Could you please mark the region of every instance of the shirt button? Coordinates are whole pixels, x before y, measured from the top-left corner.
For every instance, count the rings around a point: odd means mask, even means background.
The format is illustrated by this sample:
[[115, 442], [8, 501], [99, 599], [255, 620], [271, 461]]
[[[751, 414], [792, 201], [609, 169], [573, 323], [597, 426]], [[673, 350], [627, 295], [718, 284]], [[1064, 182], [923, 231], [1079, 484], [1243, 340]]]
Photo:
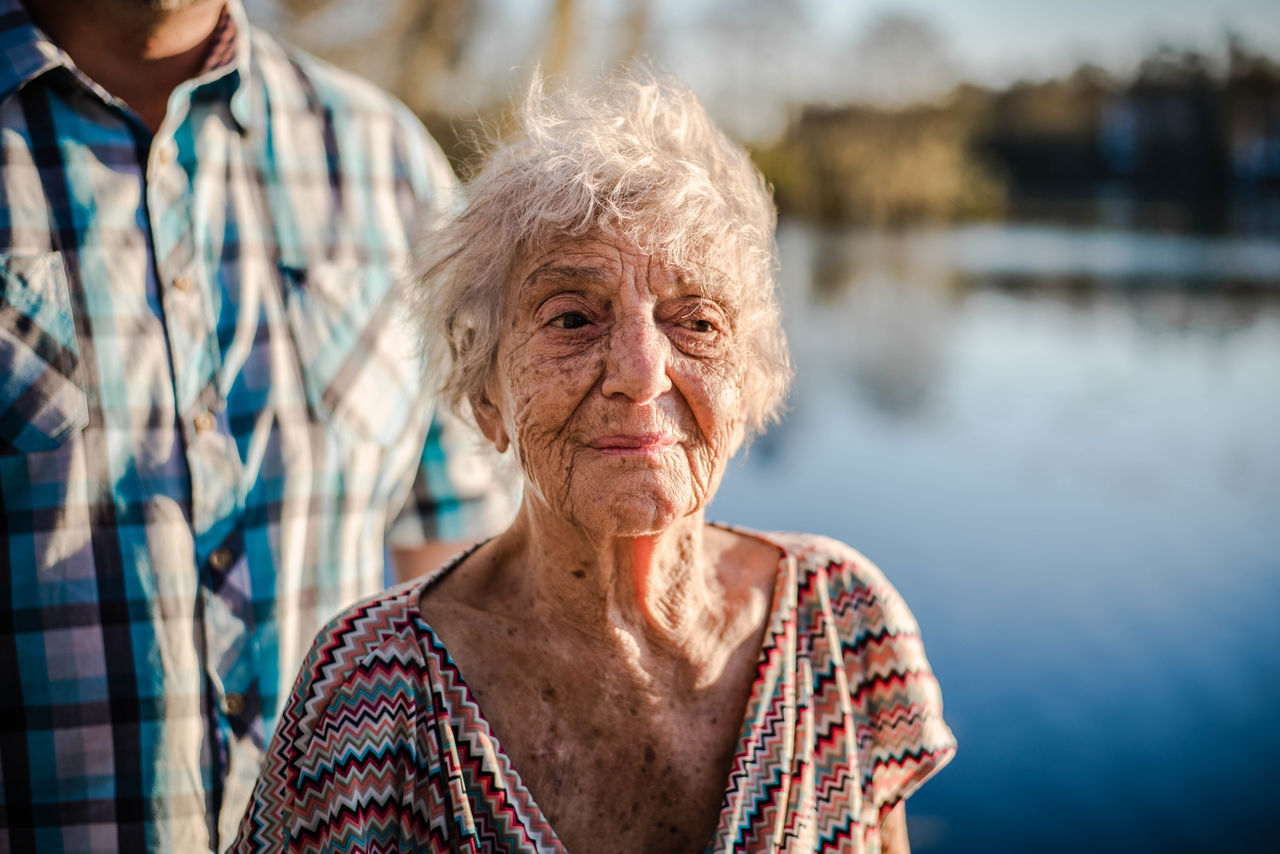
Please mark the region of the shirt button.
[[212, 551], [209, 558], [209, 562], [211, 567], [216, 570], [221, 571], [228, 569], [232, 565], [233, 557], [231, 551], [223, 546]]
[[227, 694], [224, 698], [223, 705], [225, 713], [231, 716], [238, 716], [244, 711], [245, 705], [244, 697], [241, 694], [232, 692]]
[[183, 292], [189, 292], [194, 288], [194, 284], [191, 278], [185, 275], [180, 275], [173, 280], [173, 284], [176, 289]]
[[193, 420], [193, 424], [197, 433], [202, 433], [211, 431], [215, 429], [217, 424], [216, 418], [212, 412], [204, 411], [196, 415]]

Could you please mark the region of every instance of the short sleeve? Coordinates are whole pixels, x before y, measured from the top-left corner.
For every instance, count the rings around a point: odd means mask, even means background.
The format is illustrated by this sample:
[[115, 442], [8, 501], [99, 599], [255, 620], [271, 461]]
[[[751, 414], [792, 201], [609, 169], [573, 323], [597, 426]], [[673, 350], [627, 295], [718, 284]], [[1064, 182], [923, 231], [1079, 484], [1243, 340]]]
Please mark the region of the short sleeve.
[[411, 548], [432, 540], [470, 540], [493, 534], [510, 521], [515, 501], [511, 487], [500, 478], [495, 456], [482, 446], [482, 438], [455, 416], [438, 410], [431, 422], [420, 458], [416, 475], [403, 506], [390, 528], [387, 539], [392, 547]]
[[878, 825], [891, 809], [951, 760], [956, 750], [956, 740], [944, 720], [941, 691], [925, 654], [919, 626], [903, 599], [877, 567], [853, 550], [843, 546], [826, 567], [832, 613], [837, 624], [852, 707], [862, 791], [863, 826]]

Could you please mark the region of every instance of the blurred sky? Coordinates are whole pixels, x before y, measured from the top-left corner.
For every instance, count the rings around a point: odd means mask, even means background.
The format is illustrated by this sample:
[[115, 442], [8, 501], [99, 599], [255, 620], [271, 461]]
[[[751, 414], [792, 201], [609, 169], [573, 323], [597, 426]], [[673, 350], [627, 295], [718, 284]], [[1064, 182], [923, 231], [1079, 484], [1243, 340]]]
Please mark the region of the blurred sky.
[[[866, 100], [903, 101], [944, 91], [959, 78], [999, 86], [1023, 77], [1047, 77], [1068, 72], [1083, 62], [1095, 62], [1121, 75], [1131, 72], [1141, 58], [1163, 44], [1223, 55], [1228, 33], [1240, 33], [1252, 48], [1280, 57], [1280, 4], [1274, 0], [1234, 0], [1208, 3], [1183, 0], [1074, 0], [1065, 3], [1012, 0], [918, 0], [908, 3], [850, 0], [655, 0], [650, 5], [647, 50], [689, 81], [723, 121], [747, 139], [767, 136], [780, 127], [787, 102]], [[507, 58], [517, 63], [520, 40], [538, 33], [551, 3], [483, 0], [483, 21], [472, 58], [496, 72]], [[626, 38], [624, 22], [631, 0], [581, 1], [577, 38], [583, 66], [609, 60]], [[897, 44], [886, 45], [877, 26], [896, 13], [924, 24], [925, 33], [897, 33]]]
[[[1003, 86], [1021, 77], [1044, 78], [1067, 73], [1083, 62], [1097, 63], [1123, 77], [1161, 44], [1223, 57], [1230, 32], [1243, 36], [1248, 47], [1280, 58], [1280, 3], [1275, 0], [1072, 0], [1066, 3], [1019, 0], [916, 0], [904, 4], [875, 0], [577, 0], [572, 30], [573, 68], [587, 72], [618, 60], [632, 45], [634, 10], [645, 9], [643, 50], [689, 81], [718, 119], [741, 138], [759, 141], [782, 129], [789, 104], [862, 101], [900, 102], [944, 92], [958, 79]], [[532, 65], [545, 57], [553, 0], [474, 0], [474, 26], [454, 76], [422, 83], [436, 90], [436, 104], [457, 115], [490, 105], [520, 87]], [[395, 58], [377, 50], [379, 26], [399, 3], [415, 0], [336, 0], [297, 31], [287, 31], [275, 0], [245, 0], [254, 19], [324, 54], [325, 48], [367, 39], [371, 46], [354, 70], [385, 83], [391, 71], [377, 66]], [[910, 25], [884, 27], [896, 16]]]
[[1280, 4], [1272, 0], [1232, 0], [1228, 2], [1195, 2], [1191, 0], [1074, 0], [1070, 3], [1027, 0], [922, 0], [891, 6], [881, 2], [834, 2], [830, 0], [809, 0], [805, 4], [838, 28], [858, 30], [886, 8], [910, 11], [933, 23], [947, 38], [964, 65], [980, 80], [1001, 83], [1021, 75], [1056, 74], [1083, 61], [1095, 61], [1117, 70], [1126, 71], [1138, 56], [1162, 42], [1205, 50], [1221, 50], [1224, 31], [1239, 31], [1255, 46], [1280, 56]]

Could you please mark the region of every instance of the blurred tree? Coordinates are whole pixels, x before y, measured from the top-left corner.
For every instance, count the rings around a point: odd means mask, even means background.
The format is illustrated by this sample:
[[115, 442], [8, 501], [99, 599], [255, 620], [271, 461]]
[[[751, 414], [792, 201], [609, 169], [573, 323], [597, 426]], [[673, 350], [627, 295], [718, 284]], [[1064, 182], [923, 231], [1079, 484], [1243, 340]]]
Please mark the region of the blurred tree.
[[[647, 53], [653, 10], [651, 0], [625, 0], [615, 6], [616, 21], [600, 20], [597, 8], [571, 0], [550, 0], [515, 11], [499, 0], [246, 0], [250, 13], [288, 41], [371, 80], [392, 92], [423, 118], [455, 164], [474, 153], [473, 135], [466, 128], [478, 119], [496, 127], [511, 91], [520, 91], [521, 81], [511, 79], [512, 68], [528, 75], [536, 64], [549, 77], [571, 77], [589, 67], [606, 66]], [[473, 54], [483, 41], [491, 46], [497, 37], [499, 52], [482, 58]]]
[[853, 82], [853, 94], [860, 100], [884, 106], [892, 105], [899, 106], [943, 95], [955, 85], [958, 79], [957, 62], [941, 32], [926, 20], [913, 14], [897, 11], [889, 11], [874, 19], [864, 32], [851, 44], [859, 78]]
[[414, 111], [425, 116], [439, 112], [443, 94], [455, 74], [476, 23], [475, 4], [469, 0], [380, 0], [359, 4], [336, 0], [275, 0], [285, 15], [285, 37], [305, 48], [377, 82], [400, 97]]
[[285, 39], [389, 88], [421, 116], [455, 163], [476, 153], [469, 131], [477, 118], [497, 129], [509, 95], [522, 89], [519, 78], [539, 63], [546, 75], [572, 78], [648, 52], [689, 79], [722, 126], [741, 139], [758, 141], [754, 153], [783, 211], [821, 219], [883, 224], [1001, 214], [1089, 222], [1101, 193], [1160, 204], [1160, 228], [1182, 216], [1172, 205], [1207, 212], [1211, 221], [1229, 195], [1272, 194], [1280, 183], [1280, 66], [1232, 37], [1223, 56], [1163, 47], [1146, 57], [1127, 81], [1089, 64], [1056, 79], [1022, 81], [996, 90], [960, 83], [960, 65], [944, 35], [927, 19], [899, 11], [880, 13], [859, 29], [857, 14], [835, 14], [819, 0], [705, 0], [680, 9], [648, 0], [613, 0], [605, 4], [561, 0], [244, 0], [252, 16]]
[[1232, 35], [1229, 40], [1229, 62], [1224, 125], [1229, 150], [1231, 173], [1236, 180], [1280, 185], [1280, 63], [1250, 50], [1239, 35]]
[[621, 59], [630, 60], [649, 52], [649, 36], [652, 17], [652, 3], [648, 0], [632, 0], [624, 12], [623, 21], [624, 40], [620, 54]]
[[864, 106], [833, 108], [806, 107], [778, 143], [754, 152], [757, 162], [774, 186], [780, 210], [820, 220], [882, 225], [998, 214], [1004, 204], [1003, 187], [971, 153], [971, 141], [978, 123], [984, 119], [985, 100], [971, 97], [936, 105], [919, 105], [898, 109]]
[[546, 75], [553, 77], [561, 77], [571, 73], [578, 40], [576, 36], [576, 3], [572, 0], [554, 0], [551, 14], [548, 44], [543, 59], [543, 70]]

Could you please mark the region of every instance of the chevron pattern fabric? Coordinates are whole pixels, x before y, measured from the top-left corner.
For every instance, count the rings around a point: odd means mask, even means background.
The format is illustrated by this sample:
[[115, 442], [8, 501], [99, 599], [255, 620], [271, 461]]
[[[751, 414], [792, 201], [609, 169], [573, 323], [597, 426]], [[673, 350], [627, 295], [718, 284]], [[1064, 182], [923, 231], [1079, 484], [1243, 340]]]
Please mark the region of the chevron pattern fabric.
[[[423, 588], [458, 564], [457, 560], [430, 578], [393, 589], [336, 617], [318, 636], [284, 710], [233, 851], [313, 852], [564, 852], [560, 842], [507, 757], [444, 646], [424, 621], [417, 605]], [[940, 690], [925, 657], [916, 620], [880, 571], [852, 548], [830, 539], [800, 534], [763, 534], [735, 529], [775, 545], [782, 552], [772, 611], [710, 852], [879, 852], [879, 824], [890, 810], [953, 757], [956, 742], [943, 720]]]

